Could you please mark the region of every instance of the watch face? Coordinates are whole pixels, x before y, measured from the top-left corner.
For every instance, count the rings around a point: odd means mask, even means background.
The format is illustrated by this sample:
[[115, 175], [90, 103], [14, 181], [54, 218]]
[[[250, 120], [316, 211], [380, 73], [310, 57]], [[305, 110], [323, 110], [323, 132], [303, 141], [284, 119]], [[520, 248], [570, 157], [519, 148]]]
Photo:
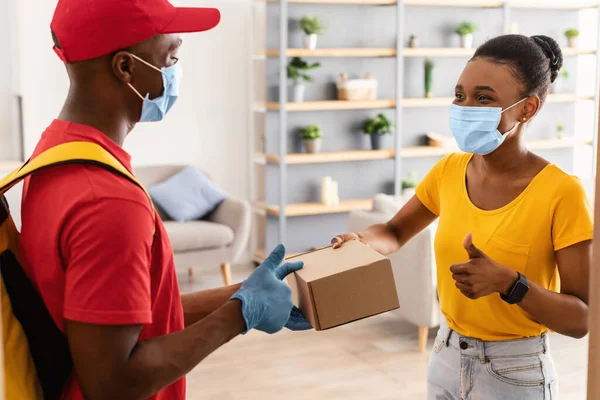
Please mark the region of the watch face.
[[518, 301], [520, 301], [523, 299], [529, 288], [528, 285], [519, 280], [514, 287], [514, 289], [512, 293], [511, 294], [514, 299]]

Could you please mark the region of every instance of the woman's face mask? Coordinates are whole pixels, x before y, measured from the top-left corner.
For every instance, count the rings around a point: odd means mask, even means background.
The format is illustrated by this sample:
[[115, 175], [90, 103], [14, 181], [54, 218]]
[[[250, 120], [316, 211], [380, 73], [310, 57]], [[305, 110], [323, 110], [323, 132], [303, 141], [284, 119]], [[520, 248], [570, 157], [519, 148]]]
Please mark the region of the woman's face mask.
[[501, 107], [469, 107], [452, 104], [450, 114], [450, 129], [453, 134], [460, 149], [464, 152], [486, 155], [491, 153], [497, 149], [503, 142], [507, 136], [517, 128], [520, 122], [517, 122], [513, 128], [507, 132], [503, 133], [498, 131], [502, 113], [516, 106], [526, 100], [528, 96], [520, 101], [503, 110]]

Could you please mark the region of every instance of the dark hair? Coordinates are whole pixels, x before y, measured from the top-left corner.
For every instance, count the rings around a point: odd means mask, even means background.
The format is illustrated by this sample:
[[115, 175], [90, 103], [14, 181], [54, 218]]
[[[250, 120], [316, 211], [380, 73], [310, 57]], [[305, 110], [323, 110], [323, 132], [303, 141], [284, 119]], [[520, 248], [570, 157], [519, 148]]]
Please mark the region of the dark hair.
[[562, 52], [557, 42], [553, 39], [547, 36], [540, 35], [529, 37], [521, 35], [504, 35], [489, 40], [477, 49], [473, 59], [484, 58], [492, 62], [509, 67], [517, 81], [522, 84], [524, 89], [523, 96], [531, 96], [536, 95], [544, 102], [552, 82], [556, 79], [563, 64]]

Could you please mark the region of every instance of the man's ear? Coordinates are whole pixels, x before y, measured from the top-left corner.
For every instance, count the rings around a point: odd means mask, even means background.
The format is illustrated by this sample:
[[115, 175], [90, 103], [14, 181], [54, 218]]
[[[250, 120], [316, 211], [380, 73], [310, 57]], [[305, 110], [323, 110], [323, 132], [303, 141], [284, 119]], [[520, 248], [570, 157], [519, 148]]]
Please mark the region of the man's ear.
[[113, 72], [117, 78], [124, 83], [130, 83], [135, 66], [134, 57], [128, 52], [124, 51], [120, 51], [114, 55], [112, 59], [112, 68]]

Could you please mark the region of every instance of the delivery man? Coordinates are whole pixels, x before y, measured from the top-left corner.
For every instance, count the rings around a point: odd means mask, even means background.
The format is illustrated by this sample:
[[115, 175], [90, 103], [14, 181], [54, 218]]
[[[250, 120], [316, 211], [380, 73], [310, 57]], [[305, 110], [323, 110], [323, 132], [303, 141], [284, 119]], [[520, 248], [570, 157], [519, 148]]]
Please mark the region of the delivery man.
[[[55, 323], [67, 337], [75, 369], [63, 389], [62, 399], [146, 399], [185, 400], [184, 376], [207, 356], [237, 335], [253, 329], [274, 333], [286, 326], [291, 329], [306, 329], [310, 327], [293, 308], [289, 287], [282, 279], [302, 267], [302, 263], [281, 264], [285, 250], [280, 245], [242, 285], [183, 295], [179, 293], [171, 247], [164, 228], [145, 193], [130, 181], [102, 167], [88, 164], [72, 164], [53, 167], [37, 173], [24, 183], [20, 248], [23, 267], [41, 295]], [[51, 26], [56, 52], [66, 65], [71, 84], [64, 108], [43, 134], [33, 156], [65, 142], [86, 141], [100, 145], [131, 171], [130, 157], [122, 148], [124, 140], [139, 121], [160, 121], [176, 101], [182, 72], [177, 56], [182, 40], [178, 33], [206, 31], [216, 26], [221, 18], [218, 10], [206, 8], [175, 8], [166, 0], [59, 0]]]

